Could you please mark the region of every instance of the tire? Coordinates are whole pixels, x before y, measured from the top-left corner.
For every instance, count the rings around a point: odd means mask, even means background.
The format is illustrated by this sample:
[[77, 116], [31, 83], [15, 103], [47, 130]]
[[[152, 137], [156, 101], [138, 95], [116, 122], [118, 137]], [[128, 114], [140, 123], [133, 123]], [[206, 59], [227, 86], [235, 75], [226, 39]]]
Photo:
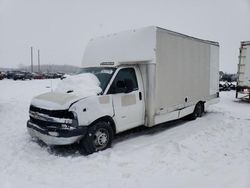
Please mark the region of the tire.
[[189, 121], [190, 120], [194, 120], [198, 117], [202, 117], [204, 110], [204, 104], [202, 102], [198, 102], [200, 103], [197, 103], [193, 112], [193, 113], [188, 116]]
[[112, 142], [114, 135], [111, 125], [107, 122], [103, 121], [99, 121], [90, 126], [85, 136], [80, 142], [80, 147], [79, 152], [82, 154], [91, 154], [95, 152], [101, 151], [111, 147]]

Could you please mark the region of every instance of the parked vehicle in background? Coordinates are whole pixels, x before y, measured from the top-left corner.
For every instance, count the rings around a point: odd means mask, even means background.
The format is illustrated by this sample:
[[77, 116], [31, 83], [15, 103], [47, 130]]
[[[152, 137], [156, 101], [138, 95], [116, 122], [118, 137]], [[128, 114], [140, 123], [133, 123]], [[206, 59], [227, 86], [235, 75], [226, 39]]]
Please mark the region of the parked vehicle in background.
[[15, 72], [13, 76], [13, 80], [25, 80], [25, 73], [23, 72]]
[[237, 82], [230, 82], [230, 86], [231, 90], [236, 90], [236, 88]]
[[62, 75], [60, 79], [62, 80], [72, 75], [76, 75], [80, 73], [75, 73], [70, 75], [68, 74], [66, 74]]
[[237, 75], [237, 79], [236, 94], [236, 98], [238, 98], [240, 93], [245, 95], [240, 97], [246, 98], [248, 98], [250, 101], [250, 41], [243, 41], [241, 43], [239, 55], [239, 61]]
[[48, 78], [57, 79], [58, 78], [62, 78], [64, 74], [65, 73], [54, 72], [56, 73], [50, 73], [48, 74]]
[[16, 71], [7, 71], [6, 74], [6, 78], [9, 79], [13, 79], [14, 76]]
[[23, 73], [25, 74], [25, 79], [31, 80], [32, 78], [33, 80], [33, 76], [32, 73], [28, 72]]
[[29, 72], [21, 71], [17, 71], [15, 72], [14, 72], [13, 76], [13, 80], [27, 80], [25, 79], [31, 80], [32, 78], [32, 74]]
[[219, 84], [219, 91], [230, 91], [230, 89], [231, 91], [230, 86], [228, 82], [220, 81]]
[[232, 82], [236, 82], [237, 80], [237, 74], [233, 74], [223, 73], [222, 78], [221, 76], [220, 81], [226, 81], [230, 83]]
[[236, 82], [230, 82], [224, 81], [220, 81], [219, 84], [219, 90], [222, 91], [226, 91], [235, 90], [236, 88]]
[[3, 74], [3, 71], [1, 77], [2, 77], [15, 80], [23, 80], [40, 79], [53, 79], [62, 78], [64, 75], [64, 73], [56, 72], [47, 73], [37, 72], [31, 72], [33, 73], [26, 71], [20, 71], [15, 70], [11, 71], [7, 71], [7, 72]]
[[60, 78], [65, 74], [63, 73], [58, 73], [49, 72], [45, 73], [34, 73], [33, 77], [35, 78], [33, 79], [55, 79]]
[[4, 73], [2, 72], [0, 72], [0, 80], [4, 79], [5, 77]]
[[46, 73], [42, 74], [44, 75], [46, 79], [53, 79], [54, 77], [54, 73]]
[[[110, 147], [115, 134], [143, 125], [147, 127], [151, 127], [161, 123], [185, 117], [191, 120], [201, 117], [208, 106], [219, 101], [219, 43], [195, 38], [158, 27], [152, 26], [97, 38], [90, 41], [86, 48], [83, 60], [81, 74], [76, 76], [76, 83], [80, 89], [80, 93], [76, 92], [79, 88], [71, 88], [72, 80], [63, 79], [61, 83], [68, 83], [67, 88], [64, 84], [62, 92], [50, 92], [35, 97], [31, 102], [29, 113], [30, 117], [27, 123], [27, 128], [30, 135], [39, 139], [49, 145], [64, 145], [80, 142], [80, 152], [89, 154]], [[96, 89], [96, 80], [101, 83]], [[81, 76], [89, 79], [81, 81]], [[85, 86], [86, 90], [81, 90]]]
[[43, 73], [32, 73], [33, 80], [34, 79], [45, 79], [45, 77]]

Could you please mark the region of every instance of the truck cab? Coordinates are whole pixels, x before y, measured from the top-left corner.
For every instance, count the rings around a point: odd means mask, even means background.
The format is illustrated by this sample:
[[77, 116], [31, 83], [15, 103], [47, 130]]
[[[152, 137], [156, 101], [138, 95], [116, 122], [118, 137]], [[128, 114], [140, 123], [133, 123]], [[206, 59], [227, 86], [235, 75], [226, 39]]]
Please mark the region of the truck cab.
[[[72, 105], [72, 108], [79, 114], [80, 124], [84, 125], [88, 125], [96, 121], [105, 117], [111, 119], [115, 125], [113, 128], [116, 133], [124, 131], [142, 124], [143, 126], [144, 122], [145, 109], [143, 85], [141, 75], [138, 66], [134, 65], [122, 65], [124, 66], [110, 67], [104, 67], [106, 66], [97, 67], [83, 68], [82, 71], [83, 72], [89, 71], [93, 69], [99, 70], [98, 73], [94, 73], [100, 81], [102, 89], [102, 93], [96, 96], [86, 98]], [[85, 113], [82, 109], [83, 105], [86, 109]], [[111, 74], [111, 70], [113, 71]]]
[[[110, 66], [88, 67], [82, 68], [79, 72], [79, 74], [89, 73], [95, 75], [99, 80], [102, 91], [96, 95], [81, 98], [77, 97], [70, 93], [65, 94], [54, 92], [43, 94], [36, 97], [32, 100], [29, 113], [30, 115], [30, 119], [27, 123], [28, 130], [31, 136], [38, 138], [49, 145], [62, 145], [71, 144], [75, 142], [80, 142], [83, 146], [84, 153], [90, 153], [109, 147], [114, 134], [133, 128], [140, 125], [143, 125], [145, 121], [145, 107], [143, 85], [141, 74], [137, 65], [124, 65], [120, 66]], [[58, 105], [47, 107], [43, 106], [48, 102], [55, 103], [55, 98], [59, 98], [64, 99], [58, 104], [62, 104], [60, 108]], [[86, 137], [90, 140], [91, 138], [94, 144], [90, 146], [86, 144]], [[95, 126], [94, 130], [87, 128]]]

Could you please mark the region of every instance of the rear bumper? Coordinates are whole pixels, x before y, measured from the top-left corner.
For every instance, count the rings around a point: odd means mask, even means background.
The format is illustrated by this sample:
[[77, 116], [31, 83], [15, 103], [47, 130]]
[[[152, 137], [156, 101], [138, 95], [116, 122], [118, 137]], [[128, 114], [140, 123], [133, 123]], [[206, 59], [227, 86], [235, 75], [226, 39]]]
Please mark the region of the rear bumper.
[[31, 136], [32, 137], [39, 138], [37, 139], [41, 140], [48, 145], [66, 145], [74, 143], [80, 140], [85, 135], [87, 131], [87, 127], [85, 127], [81, 126], [73, 129], [67, 130], [53, 130], [53, 131], [39, 127], [39, 126], [29, 121], [27, 123], [27, 128], [28, 132]]

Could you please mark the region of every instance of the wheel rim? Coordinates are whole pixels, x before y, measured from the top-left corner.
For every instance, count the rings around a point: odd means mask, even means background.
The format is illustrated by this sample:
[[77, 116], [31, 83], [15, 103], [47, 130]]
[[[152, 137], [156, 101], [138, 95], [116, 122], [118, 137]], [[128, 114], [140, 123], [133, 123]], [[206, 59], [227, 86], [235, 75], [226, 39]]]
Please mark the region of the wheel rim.
[[109, 141], [109, 135], [107, 130], [102, 128], [100, 129], [99, 129], [95, 132], [94, 137], [94, 143], [96, 150], [100, 150], [104, 149], [107, 145]]

